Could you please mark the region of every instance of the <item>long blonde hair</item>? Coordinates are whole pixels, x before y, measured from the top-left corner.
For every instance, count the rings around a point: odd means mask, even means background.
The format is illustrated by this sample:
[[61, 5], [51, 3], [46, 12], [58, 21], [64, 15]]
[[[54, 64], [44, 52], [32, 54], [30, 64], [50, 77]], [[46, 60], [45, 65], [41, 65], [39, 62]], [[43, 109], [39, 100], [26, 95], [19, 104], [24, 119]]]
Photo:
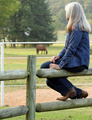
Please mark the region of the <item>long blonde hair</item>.
[[71, 2], [73, 3], [69, 3], [69, 4], [65, 6], [65, 10], [67, 15], [69, 19], [67, 26], [68, 33], [69, 32], [71, 32], [71, 30], [75, 29], [75, 25], [78, 23], [79, 23], [79, 26], [80, 30], [85, 31], [89, 33], [91, 32], [91, 28], [87, 20], [83, 9], [81, 5], [80, 4], [76, 2]]

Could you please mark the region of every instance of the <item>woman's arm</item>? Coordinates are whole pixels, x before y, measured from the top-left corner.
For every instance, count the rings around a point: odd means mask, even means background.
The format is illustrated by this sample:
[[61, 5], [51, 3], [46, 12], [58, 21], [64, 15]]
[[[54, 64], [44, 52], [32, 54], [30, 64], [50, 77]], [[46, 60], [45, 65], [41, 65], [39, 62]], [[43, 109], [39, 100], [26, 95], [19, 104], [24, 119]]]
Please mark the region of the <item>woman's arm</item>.
[[70, 60], [72, 56], [76, 51], [78, 46], [81, 41], [83, 33], [83, 31], [80, 31], [78, 28], [77, 30], [73, 30], [71, 31], [71, 35], [69, 40], [68, 47], [66, 50], [65, 55], [64, 53], [63, 60], [60, 62], [59, 67], [62, 68], [65, 64], [69, 63]]
[[57, 56], [53, 56], [51, 60], [51, 62], [55, 63], [55, 60], [59, 59], [61, 57]]
[[62, 51], [57, 55], [61, 58], [62, 58], [65, 53], [66, 50], [65, 46]]

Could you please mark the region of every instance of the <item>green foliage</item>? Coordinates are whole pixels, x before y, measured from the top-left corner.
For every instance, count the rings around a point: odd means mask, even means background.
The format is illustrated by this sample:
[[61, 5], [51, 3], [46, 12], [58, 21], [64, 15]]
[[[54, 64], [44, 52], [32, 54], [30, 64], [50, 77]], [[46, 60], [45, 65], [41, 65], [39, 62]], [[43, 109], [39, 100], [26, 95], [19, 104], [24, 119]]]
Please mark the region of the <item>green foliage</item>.
[[56, 41], [56, 34], [54, 32], [54, 28], [52, 26], [52, 21], [53, 23], [52, 18], [50, 12], [49, 8], [48, 10], [48, 5], [46, 4], [44, 0], [30, 0], [32, 1], [28, 0], [21, 0], [20, 6], [21, 6], [19, 10], [15, 15], [10, 17], [8, 28], [9, 29], [8, 34], [9, 37], [7, 38], [10, 39], [25, 42], [31, 41], [35, 42], [44, 41], [42, 42], [49, 41]]
[[5, 42], [5, 38], [7, 35], [6, 30], [6, 26], [8, 28], [7, 24], [8, 25], [9, 24], [8, 21], [10, 15], [13, 15], [17, 10], [18, 12], [19, 6], [19, 1], [17, 0], [6, 0], [8, 1], [4, 0], [0, 0], [0, 39], [1, 37], [0, 42], [1, 42], [3, 38]]
[[4, 0], [0, 0], [0, 27], [2, 27], [6, 25], [6, 21], [9, 17], [9, 16], [14, 14], [15, 12], [16, 11], [17, 11], [19, 7], [19, 3], [18, 0], [6, 0], [8, 1]]

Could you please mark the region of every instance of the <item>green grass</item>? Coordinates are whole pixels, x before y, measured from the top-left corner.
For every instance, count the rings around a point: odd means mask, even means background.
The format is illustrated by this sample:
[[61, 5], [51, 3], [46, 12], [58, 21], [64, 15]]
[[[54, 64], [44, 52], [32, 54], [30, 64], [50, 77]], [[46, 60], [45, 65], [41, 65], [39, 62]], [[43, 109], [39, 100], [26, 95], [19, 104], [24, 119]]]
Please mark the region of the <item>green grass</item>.
[[[35, 47], [25, 48], [18, 48], [20, 47], [16, 48], [10, 48], [8, 45], [7, 48], [4, 49], [4, 53], [5, 57], [20, 57], [18, 56], [22, 57], [26, 57], [28, 55], [36, 55], [36, 48]], [[47, 57], [51, 56], [56, 55], [63, 49], [64, 45], [65, 44], [56, 44], [52, 45], [49, 45], [51, 46], [47, 47], [48, 54], [46, 56], [43, 51], [42, 55], [41, 52], [39, 52], [38, 57], [42, 56], [41, 57], [47, 56]]]
[[59, 31], [58, 30], [57, 35], [58, 40], [56, 41], [61, 42], [65, 42], [66, 32], [64, 31]]

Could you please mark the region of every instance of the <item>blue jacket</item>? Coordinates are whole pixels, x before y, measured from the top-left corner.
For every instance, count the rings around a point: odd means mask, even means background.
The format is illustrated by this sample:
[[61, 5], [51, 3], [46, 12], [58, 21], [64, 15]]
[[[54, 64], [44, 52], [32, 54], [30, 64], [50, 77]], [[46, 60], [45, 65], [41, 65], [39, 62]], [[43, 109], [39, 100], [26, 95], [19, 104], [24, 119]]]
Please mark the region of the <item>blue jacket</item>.
[[60, 63], [59, 66], [61, 68], [65, 67], [68, 68], [80, 66], [82, 65], [86, 65], [87, 69], [89, 67], [90, 51], [89, 38], [89, 34], [87, 32], [83, 31], [82, 32], [79, 28], [79, 25], [77, 24], [74, 30], [71, 31], [71, 33], [68, 33], [66, 39], [65, 46], [61, 52], [60, 52], [58, 56], [60, 56], [60, 58], [62, 58]]

